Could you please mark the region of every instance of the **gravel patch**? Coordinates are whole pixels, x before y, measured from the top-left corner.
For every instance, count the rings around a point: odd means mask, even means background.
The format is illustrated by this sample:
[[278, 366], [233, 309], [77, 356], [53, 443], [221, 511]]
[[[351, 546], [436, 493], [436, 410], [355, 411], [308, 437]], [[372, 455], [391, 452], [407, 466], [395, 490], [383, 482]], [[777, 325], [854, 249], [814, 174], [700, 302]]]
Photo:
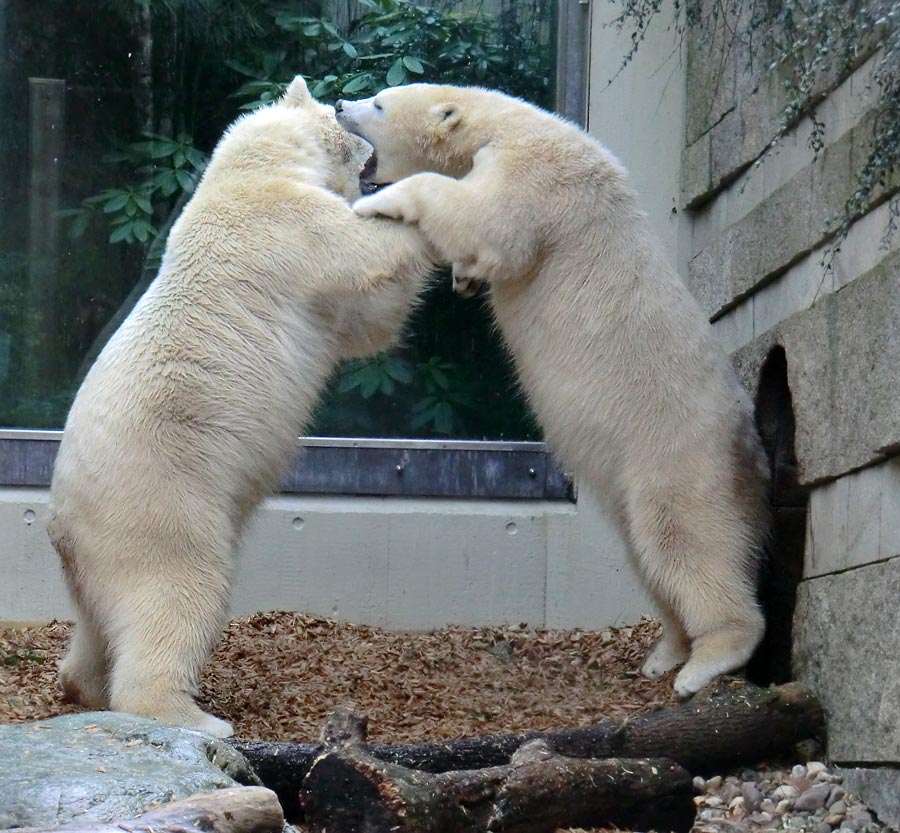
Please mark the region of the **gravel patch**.
[[771, 833], [778, 831], [802, 831], [806, 833], [885, 833], [896, 829], [877, 822], [870, 811], [853, 795], [844, 790], [842, 776], [822, 762], [812, 761], [805, 765], [798, 764], [789, 769], [761, 770], [748, 770], [735, 775], [695, 778], [697, 817], [692, 833]]

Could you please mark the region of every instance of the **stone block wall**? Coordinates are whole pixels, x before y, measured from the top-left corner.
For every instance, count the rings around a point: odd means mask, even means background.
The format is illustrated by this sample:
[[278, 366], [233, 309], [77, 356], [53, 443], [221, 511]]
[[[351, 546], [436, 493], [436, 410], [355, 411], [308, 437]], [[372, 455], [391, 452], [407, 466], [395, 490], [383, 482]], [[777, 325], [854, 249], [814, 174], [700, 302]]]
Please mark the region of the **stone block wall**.
[[[829, 272], [823, 265], [832, 219], [854, 189], [855, 172], [865, 158], [872, 127], [872, 57], [845, 79], [823, 79], [823, 89], [830, 90], [816, 114], [825, 123], [824, 148], [817, 155], [808, 146], [811, 123], [803, 122], [771, 151], [764, 152], [778, 125], [783, 104], [782, 83], [764, 59], [752, 66], [740, 47], [724, 42], [726, 25], [711, 39], [691, 35], [687, 43], [685, 145], [682, 156], [682, 205], [693, 218], [687, 279], [757, 401], [758, 415], [772, 411], [766, 400], [775, 395], [762, 371], [775, 350], [782, 349], [790, 424], [762, 427], [781, 481], [776, 486], [779, 521], [775, 548], [774, 581], [794, 571], [800, 580], [793, 617], [793, 675], [814, 687], [830, 717], [829, 757], [848, 768], [847, 780], [887, 822], [900, 823], [900, 233], [885, 247], [889, 194], [880, 194], [865, 217], [854, 223]], [[798, 527], [797, 512], [805, 512], [805, 522]]]

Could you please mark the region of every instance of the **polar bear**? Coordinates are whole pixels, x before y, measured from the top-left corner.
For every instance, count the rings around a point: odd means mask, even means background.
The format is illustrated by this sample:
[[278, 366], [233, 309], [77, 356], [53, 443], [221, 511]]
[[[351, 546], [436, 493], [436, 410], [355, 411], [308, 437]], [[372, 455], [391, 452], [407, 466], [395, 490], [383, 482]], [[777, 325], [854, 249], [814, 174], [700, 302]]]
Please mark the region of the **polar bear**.
[[718, 675], [743, 667], [762, 638], [765, 623], [756, 599], [759, 563], [769, 534], [768, 466], [752, 419], [750, 403], [701, 310], [662, 253], [619, 161], [577, 127], [520, 100], [485, 89], [416, 84], [383, 91], [370, 99], [336, 104], [338, 122], [373, 145], [377, 161], [374, 183], [393, 183], [354, 204], [361, 217], [390, 217], [418, 226], [443, 260], [453, 263], [456, 282], [487, 281], [493, 314], [514, 356], [520, 382], [544, 430], [547, 442], [568, 469], [605, 497], [663, 619], [664, 631], [642, 668], [651, 678], [684, 664], [673, 683], [679, 696], [694, 694]]
[[78, 613], [74, 639], [60, 670], [63, 691], [86, 706], [131, 712], [225, 736], [233, 730], [228, 723], [204, 712], [195, 703], [201, 669], [219, 635], [229, 602], [234, 552], [249, 515], [283, 475], [317, 397], [339, 360], [385, 349], [396, 337], [408, 310], [432, 266], [429, 249], [418, 231], [386, 220], [363, 219], [352, 212], [348, 201], [359, 196], [359, 173], [372, 148], [339, 128], [332, 109], [316, 102], [299, 76], [279, 102], [239, 119], [221, 140], [195, 193], [171, 231], [159, 274], [99, 356], [80, 388], [69, 413], [52, 480], [49, 531]]

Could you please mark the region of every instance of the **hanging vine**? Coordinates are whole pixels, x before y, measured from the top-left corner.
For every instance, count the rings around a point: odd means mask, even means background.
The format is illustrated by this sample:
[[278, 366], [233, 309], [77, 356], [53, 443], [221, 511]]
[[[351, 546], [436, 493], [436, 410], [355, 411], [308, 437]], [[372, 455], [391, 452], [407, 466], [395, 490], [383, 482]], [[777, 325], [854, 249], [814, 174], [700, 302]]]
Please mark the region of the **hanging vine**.
[[[783, 83], [784, 102], [779, 122], [757, 159], [757, 163], [806, 117], [812, 124], [807, 141], [816, 154], [824, 148], [824, 124], [816, 109], [823, 99], [856, 68], [871, 57], [875, 61], [872, 82], [876, 90], [872, 114], [873, 130], [866, 157], [855, 172], [855, 188], [841, 210], [832, 218], [830, 255], [839, 249], [852, 223], [884, 199], [889, 199], [889, 217], [882, 244], [888, 246], [896, 232], [900, 213], [900, 6], [896, 0], [674, 0], [674, 30], [680, 47], [689, 33], [700, 47], [723, 43], [726, 49], [740, 48], [747, 65], [741, 69], [748, 72], [777, 72]], [[661, 13], [666, 0], [609, 0], [620, 9], [614, 22], [620, 31], [629, 30], [631, 42], [620, 66], [627, 66], [640, 48], [651, 24]]]

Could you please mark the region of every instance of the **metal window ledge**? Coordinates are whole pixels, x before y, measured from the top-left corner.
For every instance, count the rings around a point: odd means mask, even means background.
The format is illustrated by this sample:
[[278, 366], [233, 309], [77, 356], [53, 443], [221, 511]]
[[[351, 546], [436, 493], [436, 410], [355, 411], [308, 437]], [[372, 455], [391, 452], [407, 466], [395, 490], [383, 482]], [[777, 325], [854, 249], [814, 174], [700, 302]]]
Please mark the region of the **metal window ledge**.
[[[299, 494], [549, 500], [574, 500], [573, 485], [541, 443], [421, 440], [398, 440], [312, 437], [298, 439], [298, 453], [281, 488], [282, 493]], [[48, 487], [62, 431], [4, 430], [0, 432], [0, 486], [25, 487]]]

